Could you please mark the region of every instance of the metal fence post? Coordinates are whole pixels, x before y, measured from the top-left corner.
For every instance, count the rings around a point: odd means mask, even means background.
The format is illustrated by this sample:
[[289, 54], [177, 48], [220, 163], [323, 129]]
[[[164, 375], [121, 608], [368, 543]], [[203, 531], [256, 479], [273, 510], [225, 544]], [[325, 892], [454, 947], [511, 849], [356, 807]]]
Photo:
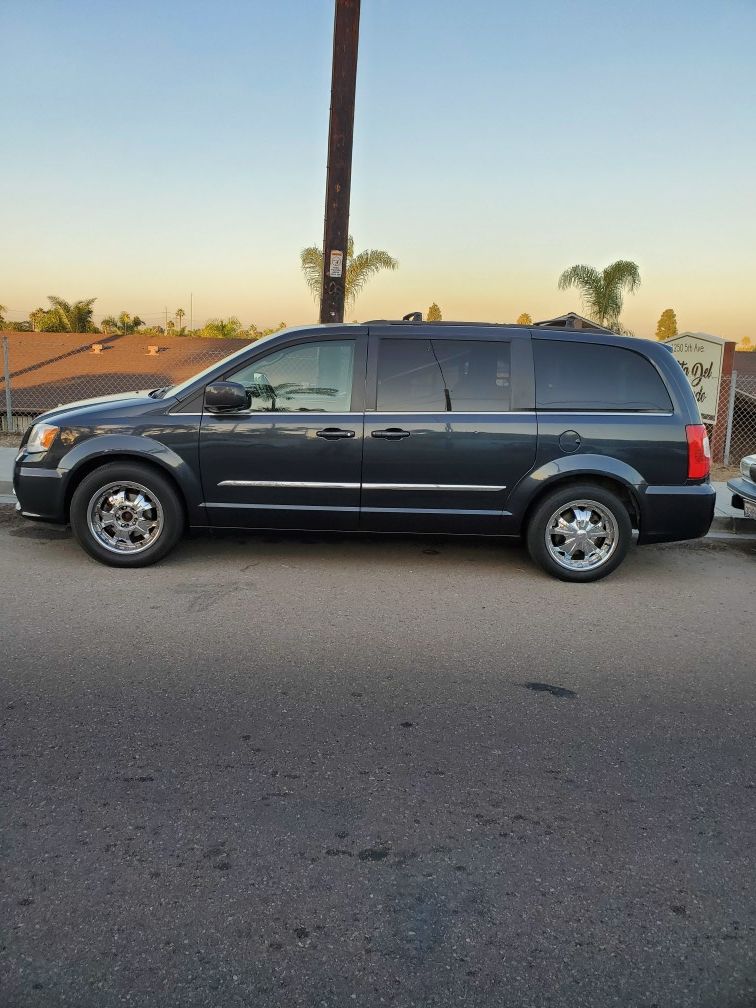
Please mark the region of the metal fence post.
[[10, 376], [9, 359], [9, 343], [7, 335], [2, 336], [3, 352], [3, 368], [5, 391], [5, 404], [6, 412], [7, 432], [10, 433], [12, 426], [12, 406]]
[[723, 461], [725, 465], [729, 465], [730, 457], [730, 452], [734, 414], [735, 398], [737, 378], [737, 371], [732, 371], [730, 378], [730, 387], [728, 401], [728, 409]]

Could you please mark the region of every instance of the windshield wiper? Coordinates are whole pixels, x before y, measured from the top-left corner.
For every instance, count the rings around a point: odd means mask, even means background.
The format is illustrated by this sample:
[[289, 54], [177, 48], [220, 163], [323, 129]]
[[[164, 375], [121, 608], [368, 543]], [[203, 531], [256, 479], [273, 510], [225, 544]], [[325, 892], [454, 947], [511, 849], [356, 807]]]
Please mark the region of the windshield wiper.
[[155, 389], [147, 393], [153, 399], [162, 399], [172, 386], [167, 386], [161, 388]]

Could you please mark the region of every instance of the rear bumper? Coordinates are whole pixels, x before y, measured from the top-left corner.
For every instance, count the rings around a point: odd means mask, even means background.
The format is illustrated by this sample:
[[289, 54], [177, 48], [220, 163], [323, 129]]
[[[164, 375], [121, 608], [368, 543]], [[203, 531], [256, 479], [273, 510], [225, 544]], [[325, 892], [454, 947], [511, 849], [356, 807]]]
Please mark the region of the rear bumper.
[[641, 517], [639, 539], [640, 544], [682, 541], [701, 537], [707, 534], [713, 521], [716, 497], [716, 491], [711, 484], [679, 486], [649, 486], [640, 497]]
[[733, 492], [732, 506], [738, 508], [743, 509], [745, 500], [756, 504], [756, 485], [753, 481], [738, 477], [727, 482], [727, 487]]
[[56, 523], [65, 523], [67, 519], [65, 504], [65, 487], [64, 474], [56, 469], [47, 469], [22, 465], [17, 462], [13, 473], [13, 489], [18, 501], [18, 509], [24, 516]]

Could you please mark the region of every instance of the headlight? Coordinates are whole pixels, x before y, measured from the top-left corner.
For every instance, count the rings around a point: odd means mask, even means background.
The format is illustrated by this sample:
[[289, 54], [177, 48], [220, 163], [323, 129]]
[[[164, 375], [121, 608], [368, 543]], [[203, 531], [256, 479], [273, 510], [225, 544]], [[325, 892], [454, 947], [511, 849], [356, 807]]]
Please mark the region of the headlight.
[[43, 423], [40, 423], [33, 426], [29, 439], [25, 447], [28, 452], [33, 453], [42, 453], [47, 451], [52, 445], [60, 429], [59, 427]]
[[754, 469], [756, 469], [756, 455], [751, 455], [743, 458], [740, 465], [740, 469], [741, 473], [744, 478], [754, 480]]

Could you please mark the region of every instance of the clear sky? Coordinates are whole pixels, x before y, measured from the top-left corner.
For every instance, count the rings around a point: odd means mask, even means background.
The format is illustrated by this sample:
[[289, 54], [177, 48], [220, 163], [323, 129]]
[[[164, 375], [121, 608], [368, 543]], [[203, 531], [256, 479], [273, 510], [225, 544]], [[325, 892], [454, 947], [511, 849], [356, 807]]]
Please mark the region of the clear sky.
[[[577, 296], [556, 289], [559, 272], [576, 261], [602, 266], [616, 258], [634, 259], [640, 265], [643, 288], [627, 301], [623, 321], [639, 335], [650, 335], [663, 308], [675, 307], [681, 329], [709, 331], [734, 339], [756, 335], [756, 4], [751, 0], [526, 0], [363, 0], [356, 115], [351, 226], [358, 247], [383, 247], [400, 259], [400, 271], [372, 280], [352, 314], [355, 318], [394, 317], [438, 301], [445, 317], [511, 321], [523, 310], [537, 319], [580, 307]], [[317, 311], [299, 272], [298, 251], [322, 240], [333, 0], [1, 0], [0, 300], [20, 319], [54, 293], [70, 300], [97, 295], [96, 318], [124, 309], [156, 322], [194, 296], [195, 324], [210, 316], [233, 314], [260, 325], [314, 321]]]

